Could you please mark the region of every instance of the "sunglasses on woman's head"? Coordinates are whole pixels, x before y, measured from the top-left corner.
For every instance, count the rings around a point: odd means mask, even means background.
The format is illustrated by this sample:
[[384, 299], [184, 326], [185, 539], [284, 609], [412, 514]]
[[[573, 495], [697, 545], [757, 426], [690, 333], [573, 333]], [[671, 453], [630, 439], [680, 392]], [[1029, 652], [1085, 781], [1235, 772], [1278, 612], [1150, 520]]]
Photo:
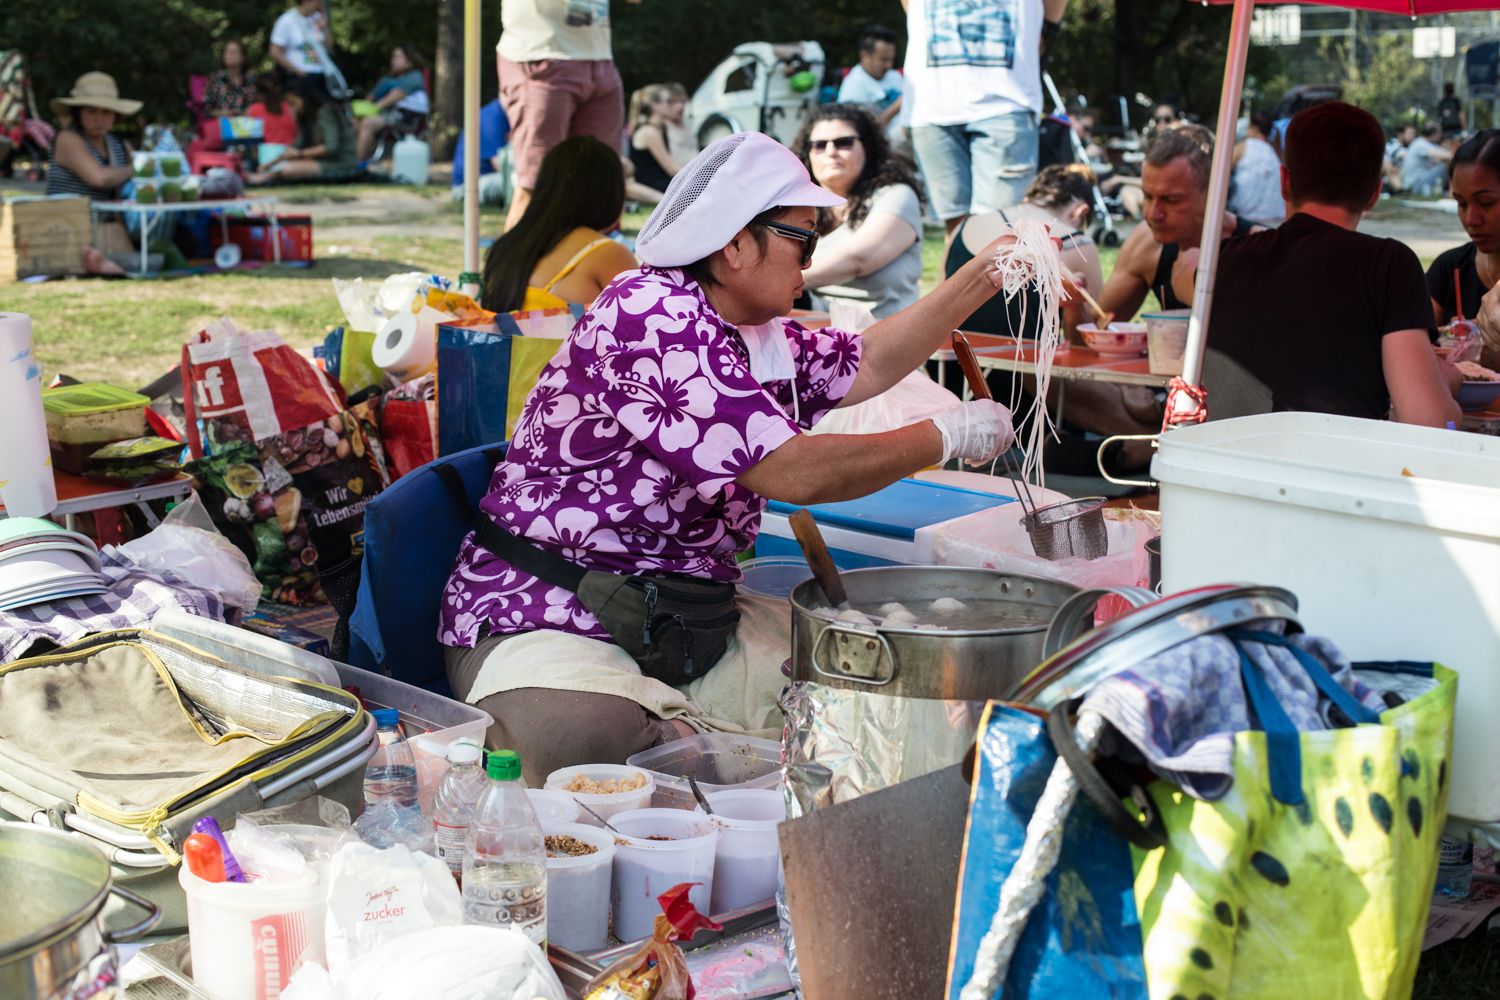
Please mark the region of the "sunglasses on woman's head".
[[819, 239], [819, 234], [811, 230], [776, 222], [765, 222], [760, 224], [778, 235], [803, 242], [803, 250], [801, 260], [801, 267], [805, 269], [811, 264], [814, 252]]
[[827, 151], [831, 148], [841, 151], [850, 151], [858, 140], [858, 136], [852, 135], [846, 135], [834, 138], [809, 141], [809, 151], [815, 153]]

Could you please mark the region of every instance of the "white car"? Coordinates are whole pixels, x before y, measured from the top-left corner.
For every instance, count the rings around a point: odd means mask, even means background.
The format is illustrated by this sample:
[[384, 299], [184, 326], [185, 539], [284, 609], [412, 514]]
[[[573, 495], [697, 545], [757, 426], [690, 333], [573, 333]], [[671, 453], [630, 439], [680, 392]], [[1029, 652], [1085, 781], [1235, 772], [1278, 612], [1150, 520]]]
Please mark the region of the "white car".
[[798, 43], [749, 42], [740, 45], [708, 75], [689, 101], [688, 115], [694, 125], [700, 148], [725, 135], [741, 131], [763, 131], [789, 146], [809, 109], [818, 102], [826, 61], [821, 45], [811, 40]]

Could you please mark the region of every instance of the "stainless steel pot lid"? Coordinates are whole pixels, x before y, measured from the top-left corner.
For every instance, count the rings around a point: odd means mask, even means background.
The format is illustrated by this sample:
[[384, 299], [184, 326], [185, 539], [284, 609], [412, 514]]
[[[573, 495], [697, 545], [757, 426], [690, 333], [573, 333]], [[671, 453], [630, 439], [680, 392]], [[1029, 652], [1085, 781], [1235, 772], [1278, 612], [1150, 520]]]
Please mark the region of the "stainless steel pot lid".
[[112, 872], [104, 855], [92, 846], [67, 834], [26, 823], [0, 823], [0, 962], [25, 955], [75, 931], [94, 917], [103, 905], [110, 886]]
[[1288, 623], [1289, 631], [1301, 631], [1296, 596], [1289, 591], [1275, 586], [1222, 584], [1189, 590], [1149, 604], [1082, 635], [1036, 668], [1006, 699], [1046, 710], [1080, 695], [1097, 682], [1197, 636], [1256, 621], [1282, 620]]

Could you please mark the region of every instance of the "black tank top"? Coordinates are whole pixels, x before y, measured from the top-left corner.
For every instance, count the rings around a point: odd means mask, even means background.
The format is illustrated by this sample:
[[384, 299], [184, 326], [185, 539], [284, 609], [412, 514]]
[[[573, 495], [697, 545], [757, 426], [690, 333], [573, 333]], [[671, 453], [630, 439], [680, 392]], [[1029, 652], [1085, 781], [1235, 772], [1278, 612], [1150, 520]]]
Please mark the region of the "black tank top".
[[[650, 150], [636, 147], [632, 137], [630, 148], [630, 159], [634, 167], [634, 180], [656, 190], [665, 192], [672, 178], [657, 160]], [[665, 125], [657, 125], [661, 132], [663, 144], [667, 144], [667, 133]], [[648, 124], [641, 129], [654, 127]]]
[[[989, 299], [961, 324], [960, 328], [968, 332], [1010, 336], [1018, 332], [1023, 339], [1035, 339], [1040, 318], [1040, 297], [1033, 287], [1028, 287], [1008, 302], [1002, 294], [996, 294]], [[945, 260], [945, 276], [951, 276], [976, 256], [962, 243], [966, 219], [955, 232]], [[1069, 249], [1072, 243], [1085, 235], [1080, 231], [1075, 230], [1060, 238], [1064, 249]], [[1010, 223], [1003, 210], [998, 212], [1003, 222]], [[1021, 329], [1023, 308], [1025, 313], [1025, 329]]]
[[[1176, 296], [1171, 283], [1172, 269], [1180, 254], [1180, 246], [1176, 244], [1163, 244], [1160, 251], [1158, 263], [1153, 275], [1151, 291], [1155, 294], [1162, 310], [1174, 310], [1191, 308], [1190, 303], [1183, 302]], [[1237, 216], [1235, 228], [1230, 235], [1230, 239], [1248, 235], [1256, 225], [1249, 220]]]

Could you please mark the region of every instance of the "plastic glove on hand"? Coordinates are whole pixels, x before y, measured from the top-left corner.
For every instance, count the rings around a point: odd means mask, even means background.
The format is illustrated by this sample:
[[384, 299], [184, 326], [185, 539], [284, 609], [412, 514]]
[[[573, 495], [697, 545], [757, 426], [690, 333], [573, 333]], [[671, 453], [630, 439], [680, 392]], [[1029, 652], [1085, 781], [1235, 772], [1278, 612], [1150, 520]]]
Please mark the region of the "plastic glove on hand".
[[1007, 407], [992, 400], [975, 399], [930, 418], [941, 434], [943, 445], [942, 464], [959, 457], [973, 466], [993, 460], [1014, 442], [1011, 413]]

